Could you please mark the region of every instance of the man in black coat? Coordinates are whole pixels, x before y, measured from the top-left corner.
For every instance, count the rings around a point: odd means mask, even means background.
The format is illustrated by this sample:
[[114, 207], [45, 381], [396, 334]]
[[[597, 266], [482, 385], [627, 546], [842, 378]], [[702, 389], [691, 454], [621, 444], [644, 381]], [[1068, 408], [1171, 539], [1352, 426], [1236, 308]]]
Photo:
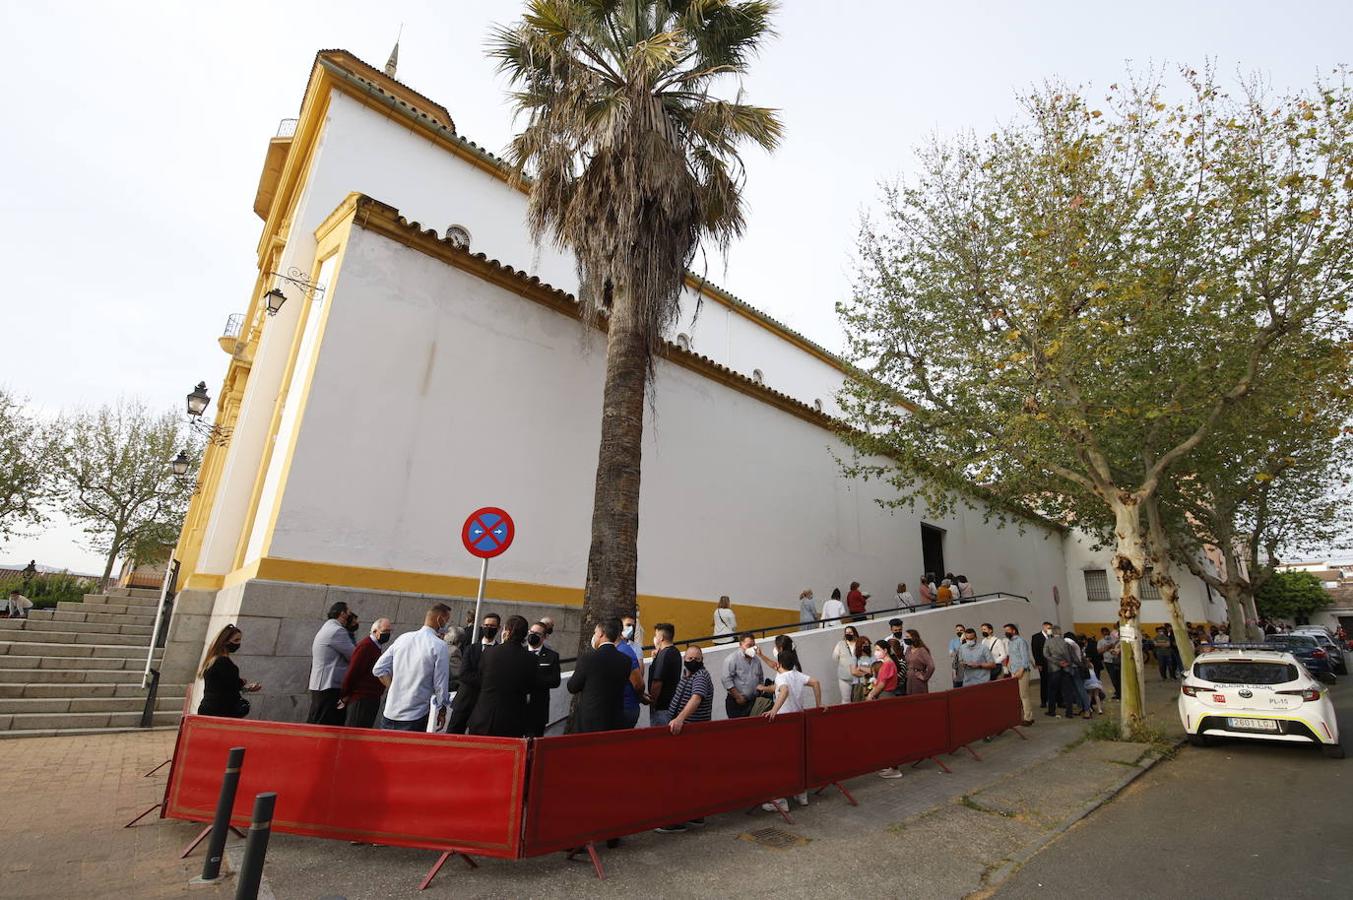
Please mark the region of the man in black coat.
[[480, 692], [481, 682], [481, 664], [484, 651], [495, 645], [501, 620], [497, 613], [488, 613], [483, 618], [479, 636], [464, 652], [461, 673], [447, 728], [449, 733], [465, 733], [472, 713]]
[[596, 626], [592, 642], [595, 651], [579, 659], [567, 685], [568, 692], [580, 695], [575, 716], [569, 731], [575, 733], [615, 730], [623, 727], [624, 690], [630, 682], [631, 658], [617, 649], [615, 645], [623, 627], [619, 618], [611, 618]]
[[1047, 691], [1049, 680], [1049, 672], [1046, 660], [1044, 656], [1044, 648], [1049, 635], [1051, 635], [1052, 623], [1044, 621], [1040, 631], [1033, 636], [1030, 642], [1030, 647], [1034, 661], [1040, 674], [1039, 684], [1040, 700], [1040, 706], [1047, 706]]
[[478, 669], [480, 680], [479, 694], [468, 723], [468, 734], [508, 737], [523, 737], [529, 729], [528, 698], [539, 681], [537, 659], [524, 645], [529, 625], [523, 617], [515, 614], [507, 619], [503, 643], [484, 650]]
[[534, 656], [537, 666], [537, 677], [536, 686], [530, 694], [528, 706], [528, 736], [542, 737], [549, 722], [551, 690], [561, 685], [561, 670], [559, 654], [544, 644], [550, 630], [543, 621], [532, 625], [527, 636], [528, 649]]

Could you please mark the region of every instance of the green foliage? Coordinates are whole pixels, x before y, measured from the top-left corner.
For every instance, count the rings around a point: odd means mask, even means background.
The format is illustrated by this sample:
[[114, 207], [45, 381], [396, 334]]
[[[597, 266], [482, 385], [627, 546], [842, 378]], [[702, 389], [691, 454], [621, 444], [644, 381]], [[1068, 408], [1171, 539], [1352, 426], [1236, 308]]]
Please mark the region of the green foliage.
[[1270, 618], [1288, 620], [1307, 617], [1331, 604], [1332, 599], [1315, 574], [1307, 572], [1290, 571], [1286, 572], [1275, 572], [1259, 589], [1255, 595], [1256, 604], [1260, 615]]
[[34, 608], [54, 608], [58, 602], [79, 602], [85, 594], [93, 589], [95, 583], [90, 579], [65, 572], [38, 575], [26, 585], [23, 578], [18, 576], [0, 581], [0, 598], [7, 597], [11, 591], [18, 590], [33, 601]]
[[48, 434], [17, 398], [4, 388], [0, 386], [0, 542], [27, 527], [41, 525], [46, 519], [45, 505], [52, 495], [52, 457]]

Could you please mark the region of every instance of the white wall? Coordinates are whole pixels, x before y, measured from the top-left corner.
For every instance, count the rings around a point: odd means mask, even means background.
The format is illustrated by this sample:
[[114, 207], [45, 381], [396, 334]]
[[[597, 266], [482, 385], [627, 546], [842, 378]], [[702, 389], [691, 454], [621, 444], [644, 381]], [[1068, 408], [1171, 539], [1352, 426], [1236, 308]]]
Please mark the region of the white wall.
[[[473, 576], [478, 565], [460, 549], [457, 530], [466, 511], [488, 503], [512, 510], [519, 530], [512, 552], [493, 565], [496, 578], [577, 587], [584, 582], [598, 437], [604, 352], [599, 342], [583, 352], [577, 322], [396, 243], [355, 227], [334, 291], [318, 362], [269, 555], [336, 564]], [[727, 592], [736, 602], [796, 610], [799, 590], [812, 586], [824, 600], [832, 587], [857, 579], [882, 598], [898, 580], [915, 581], [921, 570], [920, 512], [882, 510], [874, 500], [888, 495], [886, 486], [843, 479], [828, 449], [844, 450], [829, 432], [688, 370], [661, 360], [657, 373], [656, 417], [646, 420], [640, 542], [639, 592], [709, 600]], [[946, 562], [969, 576], [978, 591], [1001, 590], [1047, 600], [1066, 575], [1059, 534], [1036, 527], [999, 529], [971, 510], [935, 524], [948, 528]]]
[[[1068, 532], [1065, 544], [1066, 578], [1070, 591], [1070, 616], [1064, 616], [1063, 627], [1070, 627], [1074, 621], [1091, 623], [1117, 620], [1119, 588], [1112, 565], [1113, 549], [1095, 550], [1091, 539], [1079, 531]], [[1181, 607], [1185, 620], [1192, 623], [1206, 621], [1221, 622], [1227, 619], [1224, 601], [1215, 591], [1209, 598], [1205, 583], [1181, 566], [1176, 566], [1174, 573], [1179, 587]], [[1088, 600], [1084, 574], [1085, 570], [1105, 570], [1111, 599], [1107, 601], [1092, 601]], [[1170, 621], [1167, 606], [1162, 600], [1142, 600], [1139, 620], [1149, 623], [1161, 623]]]

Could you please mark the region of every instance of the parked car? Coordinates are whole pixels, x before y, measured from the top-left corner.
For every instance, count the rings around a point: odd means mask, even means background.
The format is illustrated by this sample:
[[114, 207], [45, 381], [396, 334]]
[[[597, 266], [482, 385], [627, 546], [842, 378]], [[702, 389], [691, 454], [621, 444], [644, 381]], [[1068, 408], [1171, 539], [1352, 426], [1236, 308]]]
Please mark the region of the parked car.
[[1335, 711], [1326, 689], [1291, 652], [1257, 644], [1221, 645], [1200, 655], [1184, 677], [1178, 702], [1179, 713], [1190, 744], [1207, 747], [1211, 739], [1222, 737], [1319, 745], [1327, 757], [1344, 758]]
[[1346, 659], [1343, 650], [1330, 632], [1326, 629], [1314, 626], [1309, 626], [1296, 629], [1291, 633], [1299, 635], [1308, 635], [1315, 638], [1317, 643], [1328, 653], [1335, 675], [1347, 675], [1348, 671]]
[[1312, 635], [1281, 633], [1266, 636], [1265, 643], [1286, 650], [1296, 656], [1311, 673], [1319, 679], [1331, 684], [1336, 680], [1333, 662], [1329, 654]]

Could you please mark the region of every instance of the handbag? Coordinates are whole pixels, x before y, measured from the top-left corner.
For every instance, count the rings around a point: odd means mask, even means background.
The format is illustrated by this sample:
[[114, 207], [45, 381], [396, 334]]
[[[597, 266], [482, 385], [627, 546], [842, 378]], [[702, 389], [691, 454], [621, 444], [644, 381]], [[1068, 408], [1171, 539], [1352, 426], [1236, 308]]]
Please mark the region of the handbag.
[[861, 683], [857, 683], [851, 685], [851, 702], [862, 702], [867, 698], [868, 692], [868, 685]]

